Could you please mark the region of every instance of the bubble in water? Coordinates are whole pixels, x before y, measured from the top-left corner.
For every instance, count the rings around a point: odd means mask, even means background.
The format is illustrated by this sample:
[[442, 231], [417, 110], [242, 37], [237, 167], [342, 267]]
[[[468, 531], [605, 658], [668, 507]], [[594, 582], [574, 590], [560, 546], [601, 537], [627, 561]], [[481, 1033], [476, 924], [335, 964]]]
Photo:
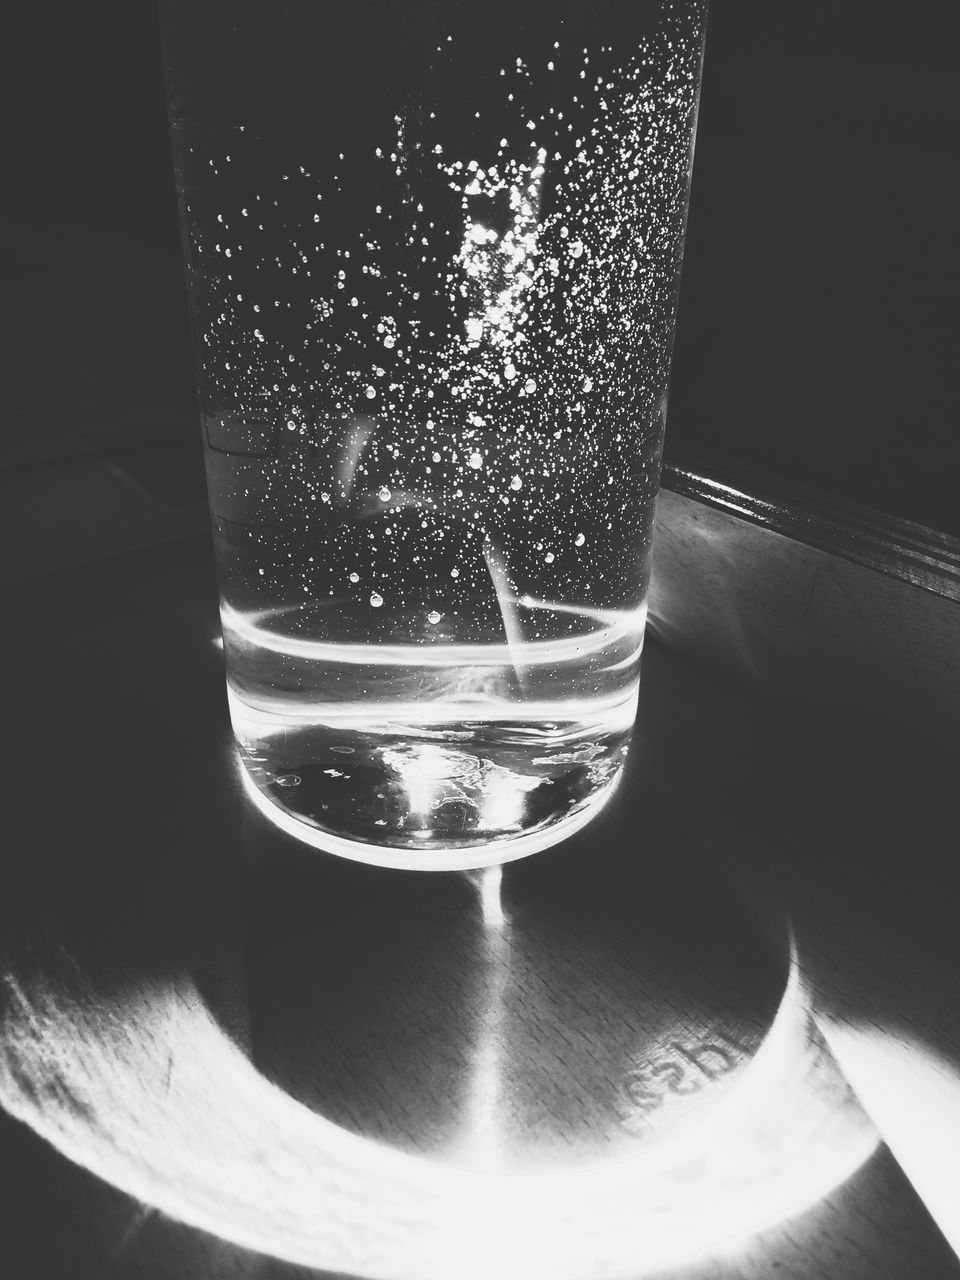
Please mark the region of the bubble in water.
[[460, 572], [458, 568], [453, 568], [450, 572], [450, 576], [455, 579], [460, 576]]
[[381, 607], [383, 603], [383, 598], [378, 592], [373, 592], [370, 597], [370, 605], [375, 608]]
[[427, 619], [430, 624], [435, 625], [440, 621], [443, 615], [435, 610], [433, 610], [427, 614]]
[[522, 486], [522, 480], [520, 476], [514, 475], [510, 482], [510, 488], [515, 491], [519, 490]]
[[349, 580], [353, 583], [359, 582], [359, 574], [355, 572], [351, 572], [349, 576]]
[[586, 377], [583, 382], [583, 390], [588, 393], [593, 387], [593, 381], [590, 377]]
[[524, 385], [524, 389], [528, 394], [532, 394], [536, 389], [537, 385], [535, 379], [529, 378]]
[[548, 552], [544, 558], [546, 563], [551, 563], [555, 560], [555, 556], [553, 552]]
[[372, 399], [375, 398], [377, 393], [375, 388], [369, 384], [365, 390], [365, 394], [368, 399]]
[[576, 259], [581, 257], [583, 255], [584, 249], [583, 243], [579, 240], [573, 240], [568, 247], [568, 251], [571, 257]]
[[586, 540], [584, 534], [581, 532], [576, 535], [575, 541], [575, 545], [579, 547], [584, 545]]
[[435, 463], [439, 463], [441, 460], [441, 454], [435, 450], [432, 454], [432, 461]]
[[379, 490], [378, 496], [382, 502], [386, 502], [390, 500], [391, 496], [391, 491], [385, 486]]
[[477, 452], [472, 452], [468, 460], [469, 466], [474, 469], [478, 469], [482, 467], [483, 463], [483, 459], [481, 454]]

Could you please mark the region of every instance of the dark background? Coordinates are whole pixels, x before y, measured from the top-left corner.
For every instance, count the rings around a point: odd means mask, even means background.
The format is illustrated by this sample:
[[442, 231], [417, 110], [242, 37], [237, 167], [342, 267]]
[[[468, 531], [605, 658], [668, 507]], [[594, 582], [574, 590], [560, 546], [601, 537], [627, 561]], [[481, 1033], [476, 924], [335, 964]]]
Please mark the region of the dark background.
[[[957, 351], [960, 200], [955, 153], [960, 117], [956, 88], [957, 4], [943, 0], [896, 5], [865, 0], [713, 0], [668, 433], [668, 456], [700, 451], [960, 535]], [[5, 201], [0, 220], [8, 328], [0, 378], [5, 404], [20, 414], [4, 445], [3, 462], [40, 458], [76, 405], [122, 407], [137, 397], [159, 413], [156, 431], [185, 436], [196, 428], [155, 6], [138, 0], [103, 0], [94, 6], [50, 2], [16, 6], [6, 25]], [[113, 435], [103, 426], [103, 439], [122, 446], [124, 426], [117, 414]], [[94, 331], [109, 343], [110, 356], [89, 348]]]
[[863, 0], [814, 0], [810, 3], [716, 0], [711, 13], [669, 430], [674, 445], [707, 447], [798, 482], [960, 535], [960, 395], [957, 384], [960, 195], [957, 178], [959, 120], [956, 64], [958, 4], [934, 0], [901, 5]]

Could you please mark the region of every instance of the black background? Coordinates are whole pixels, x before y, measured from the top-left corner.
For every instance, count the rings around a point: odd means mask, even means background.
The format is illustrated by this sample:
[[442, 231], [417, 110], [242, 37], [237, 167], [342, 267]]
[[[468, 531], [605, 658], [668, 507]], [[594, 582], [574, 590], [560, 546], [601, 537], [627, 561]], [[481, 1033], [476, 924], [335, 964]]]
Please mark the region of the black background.
[[[752, 0], [713, 0], [668, 435], [668, 456], [693, 446], [960, 535], [957, 356], [960, 199], [956, 159], [960, 114], [956, 89], [957, 6], [944, 0], [917, 0], [909, 6], [858, 0], [811, 0], [801, 5]], [[160, 374], [178, 402], [190, 399], [190, 370], [156, 10], [150, 3], [103, 0], [97, 4], [40, 3], [16, 6], [5, 25], [4, 259], [13, 268], [48, 237], [68, 246], [99, 322], [121, 334]], [[6, 399], [44, 394], [14, 358], [3, 361]], [[130, 254], [139, 251], [151, 267], [123, 292]]]

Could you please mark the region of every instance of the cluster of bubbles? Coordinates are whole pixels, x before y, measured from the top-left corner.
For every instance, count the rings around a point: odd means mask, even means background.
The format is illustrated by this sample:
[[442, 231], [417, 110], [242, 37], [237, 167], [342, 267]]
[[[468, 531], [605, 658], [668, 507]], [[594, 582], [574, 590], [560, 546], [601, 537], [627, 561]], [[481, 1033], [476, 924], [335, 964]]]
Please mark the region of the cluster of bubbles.
[[485, 593], [581, 602], [588, 607], [635, 607], [644, 590], [681, 257], [699, 65], [697, 23], [673, 21], [669, 4], [657, 28], [635, 44], [546, 42], [539, 58], [519, 56], [492, 70], [469, 128], [451, 129], [444, 96], [470, 53], [451, 36], [437, 42], [415, 102], [383, 114], [376, 129], [359, 129], [319, 171], [307, 163], [272, 172], [269, 140], [242, 126], [219, 154], [191, 145], [190, 162], [206, 183], [214, 218], [186, 208], [205, 411], [214, 431], [231, 420], [238, 438], [215, 498], [250, 533], [242, 575], [251, 594], [344, 600], [397, 615], [411, 611], [435, 629], [472, 610]]

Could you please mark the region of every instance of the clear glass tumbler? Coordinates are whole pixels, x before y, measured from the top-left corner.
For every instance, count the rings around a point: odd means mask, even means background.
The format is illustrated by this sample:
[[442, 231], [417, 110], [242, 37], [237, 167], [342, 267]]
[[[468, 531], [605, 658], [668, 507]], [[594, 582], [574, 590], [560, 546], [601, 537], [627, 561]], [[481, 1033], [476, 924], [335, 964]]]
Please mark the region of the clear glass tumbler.
[[319, 848], [390, 866], [459, 868], [500, 862], [547, 847], [588, 821], [617, 785], [635, 718], [652, 535], [696, 119], [707, 0], [161, 0], [171, 134], [185, 254], [232, 718], [249, 793], [273, 820]]

